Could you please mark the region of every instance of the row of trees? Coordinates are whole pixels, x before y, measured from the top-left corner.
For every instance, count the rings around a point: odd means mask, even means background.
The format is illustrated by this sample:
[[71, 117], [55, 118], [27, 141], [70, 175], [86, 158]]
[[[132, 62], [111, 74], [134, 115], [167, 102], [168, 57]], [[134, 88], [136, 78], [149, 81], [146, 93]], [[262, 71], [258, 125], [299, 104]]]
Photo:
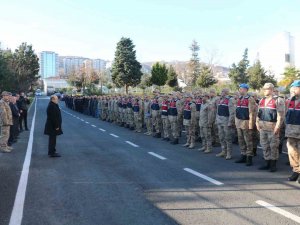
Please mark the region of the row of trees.
[[264, 84], [268, 82], [268, 83], [272, 83], [277, 86], [277, 82], [274, 78], [274, 73], [273, 75], [270, 71], [266, 71], [262, 66], [260, 61], [256, 60], [252, 66], [250, 66], [248, 58], [248, 49], [245, 49], [244, 53], [242, 58], [238, 64], [233, 63], [230, 69], [229, 76], [229, 77], [237, 88], [239, 84], [244, 83], [248, 83], [252, 89], [257, 90], [258, 90], [263, 87]]
[[[111, 72], [112, 77], [112, 81], [115, 87], [124, 88], [127, 94], [129, 87], [137, 87], [144, 89], [153, 85], [160, 87], [167, 85], [175, 90], [178, 89], [178, 76], [173, 66], [158, 62], [153, 65], [152, 64], [151, 73], [142, 73], [142, 65], [137, 61], [136, 56], [135, 46], [130, 38], [122, 37], [120, 41], [117, 44], [114, 60], [111, 71], [107, 71], [97, 72], [83, 67], [80, 69], [72, 72], [69, 76], [69, 81], [73, 86], [90, 89], [97, 84], [105, 84], [111, 88], [112, 86], [107, 79], [107, 73]], [[247, 83], [255, 90], [259, 90], [265, 83], [270, 82], [277, 86], [277, 82], [274, 78], [274, 76], [270, 71], [266, 71], [262, 66], [259, 60], [256, 60], [251, 67], [248, 58], [248, 49], [245, 49], [242, 59], [236, 64], [234, 62], [230, 68], [229, 75], [231, 82], [230, 86], [237, 89], [240, 83]], [[194, 40], [190, 46], [191, 54], [191, 58], [188, 64], [186, 84], [190, 87], [196, 87], [207, 88], [219, 82], [214, 78], [213, 69], [213, 64], [209, 63], [205, 64], [200, 62], [199, 55], [200, 48], [197, 42]], [[284, 74], [285, 79], [279, 85], [287, 86], [295, 79], [300, 79], [300, 72], [294, 68], [287, 68]]]
[[22, 43], [15, 51], [8, 50], [4, 50], [0, 49], [0, 89], [1, 91], [5, 90], [13, 92], [28, 91], [32, 91], [34, 85], [35, 85], [39, 78], [38, 74], [39, 70], [39, 63], [38, 58], [32, 47], [33, 46], [26, 43]]
[[[117, 44], [114, 61], [111, 72], [112, 72], [112, 78], [113, 82], [118, 88], [125, 87], [126, 93], [128, 93], [128, 89], [131, 85], [133, 87], [137, 86], [143, 89], [150, 86], [155, 85], [159, 87], [166, 85], [174, 89], [178, 89], [178, 76], [175, 70], [171, 65], [167, 66], [166, 64], [157, 62], [153, 65], [151, 70], [151, 74], [143, 74], [141, 71], [142, 65], [136, 60], [136, 52], [134, 49], [135, 47], [131, 39], [122, 37], [120, 41]], [[206, 88], [218, 82], [214, 79], [212, 69], [210, 65], [200, 64], [199, 59], [198, 52], [200, 48], [197, 42], [194, 40], [190, 48], [192, 52], [192, 57], [189, 63], [189, 71], [191, 79], [190, 79], [188, 84], [191, 86], [198, 86]]]

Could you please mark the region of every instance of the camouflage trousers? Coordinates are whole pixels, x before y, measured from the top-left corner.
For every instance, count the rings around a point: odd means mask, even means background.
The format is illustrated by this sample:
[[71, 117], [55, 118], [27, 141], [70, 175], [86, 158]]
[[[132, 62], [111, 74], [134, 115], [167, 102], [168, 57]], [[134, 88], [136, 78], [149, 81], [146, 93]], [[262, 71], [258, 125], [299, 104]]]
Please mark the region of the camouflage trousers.
[[279, 156], [279, 134], [275, 135], [273, 131], [260, 130], [260, 143], [262, 147], [263, 151], [264, 159], [267, 160], [278, 160]]
[[202, 147], [205, 147], [205, 150], [211, 151], [212, 149], [212, 135], [211, 137], [212, 128], [208, 127], [206, 127], [200, 126], [200, 135], [202, 142]]
[[242, 129], [238, 128], [237, 130], [238, 136], [238, 140], [241, 153], [241, 155], [253, 156], [253, 143], [252, 138], [253, 138], [252, 134], [252, 130], [246, 129]]
[[163, 136], [165, 138], [169, 138], [170, 136], [170, 125], [168, 117], [163, 117], [161, 118], [162, 122], [162, 126]]
[[253, 148], [256, 149], [257, 149], [257, 147], [260, 142], [260, 133], [257, 129], [256, 126], [252, 131]]
[[216, 123], [213, 123], [211, 131], [212, 141], [214, 143], [220, 143], [219, 137], [218, 134], [218, 127]]
[[183, 115], [182, 114], [178, 114], [177, 118], [178, 124], [178, 130], [180, 133], [183, 129]]
[[131, 108], [129, 109], [127, 109], [127, 124], [131, 127], [133, 127], [134, 123], [134, 115]]
[[196, 124], [192, 124], [192, 122], [190, 125], [186, 125], [185, 127], [187, 140], [187, 143], [192, 144], [196, 143], [195, 142], [195, 132]]
[[7, 147], [7, 143], [9, 138], [10, 132], [10, 126], [1, 126], [0, 129], [0, 148], [5, 148]]
[[106, 120], [108, 118], [107, 111], [108, 113], [107, 109], [103, 109], [102, 112], [101, 116], [102, 114], [102, 120]]
[[142, 128], [142, 118], [140, 114], [138, 113], [134, 113], [134, 123], [135, 129], [137, 132], [141, 132]]
[[290, 166], [292, 167], [294, 173], [295, 172], [300, 173], [300, 139], [292, 138], [289, 137], [287, 140], [288, 155], [289, 157]]
[[232, 128], [225, 125], [219, 124], [218, 127], [218, 132], [221, 146], [223, 151], [231, 153], [232, 151], [232, 137], [233, 135]]
[[121, 110], [119, 110], [118, 113], [118, 123], [121, 124], [123, 120], [123, 114]]
[[157, 133], [161, 133], [161, 119], [160, 115], [155, 115], [157, 116], [153, 116], [152, 119], [153, 126], [155, 127], [155, 132]]
[[170, 124], [171, 132], [174, 139], [177, 139], [179, 137], [178, 126], [177, 116], [168, 116], [168, 117]]
[[147, 131], [147, 133], [152, 134], [152, 127], [151, 118], [150, 117], [146, 117], [145, 115], [144, 119]]

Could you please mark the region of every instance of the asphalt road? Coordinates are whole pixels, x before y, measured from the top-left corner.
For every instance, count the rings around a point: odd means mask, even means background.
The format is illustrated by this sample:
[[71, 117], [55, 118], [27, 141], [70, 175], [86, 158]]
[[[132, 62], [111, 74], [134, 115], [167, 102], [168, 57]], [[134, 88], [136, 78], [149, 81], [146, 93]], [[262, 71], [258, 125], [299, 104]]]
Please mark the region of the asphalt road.
[[[159, 139], [132, 132], [127, 129], [83, 115], [68, 109], [61, 102], [64, 135], [58, 137], [57, 150], [62, 154], [62, 158], [47, 158], [47, 136], [42, 135], [46, 116], [45, 112], [49, 99], [44, 96], [37, 99], [35, 123], [32, 142], [32, 154], [26, 159], [31, 159], [26, 188], [25, 202], [20, 201], [18, 187], [20, 176], [22, 183], [27, 176], [21, 175], [26, 152], [30, 133], [24, 131], [11, 154], [0, 154], [0, 225], [12, 224], [19, 217], [24, 225], [117, 225], [210, 224], [238, 225], [251, 224], [300, 224], [300, 204], [299, 185], [285, 181], [290, 173], [290, 168], [286, 166], [287, 156], [282, 154], [278, 166], [279, 171], [275, 173], [258, 171], [257, 168], [263, 163], [261, 150], [254, 160], [254, 166], [249, 167], [214, 157], [221, 149], [214, 148], [214, 154], [204, 154], [194, 150], [188, 150], [180, 145], [174, 146]], [[34, 104], [29, 113], [29, 121], [31, 124], [35, 110]], [[234, 158], [239, 156], [238, 146], [234, 146]], [[19, 209], [12, 213], [14, 207]], [[184, 145], [184, 137], [180, 142]]]

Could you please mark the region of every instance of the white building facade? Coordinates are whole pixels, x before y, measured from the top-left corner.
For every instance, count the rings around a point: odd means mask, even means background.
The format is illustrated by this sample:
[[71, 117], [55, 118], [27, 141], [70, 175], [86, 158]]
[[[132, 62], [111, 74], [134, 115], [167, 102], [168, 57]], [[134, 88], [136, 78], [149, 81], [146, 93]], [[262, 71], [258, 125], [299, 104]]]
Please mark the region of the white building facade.
[[295, 57], [296, 59], [295, 50], [295, 38], [288, 32], [282, 32], [273, 37], [273, 38], [259, 48], [257, 55], [257, 59], [261, 61], [262, 66], [268, 71], [274, 74], [277, 80], [281, 80], [283, 77], [283, 73], [285, 68], [290, 66], [293, 67], [295, 66]]

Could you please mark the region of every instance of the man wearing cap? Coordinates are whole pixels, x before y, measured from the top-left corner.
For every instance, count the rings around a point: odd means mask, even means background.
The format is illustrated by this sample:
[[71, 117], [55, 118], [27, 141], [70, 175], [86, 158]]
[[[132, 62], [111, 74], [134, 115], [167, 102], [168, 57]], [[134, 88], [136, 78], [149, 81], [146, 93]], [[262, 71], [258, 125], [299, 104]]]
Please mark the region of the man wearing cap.
[[151, 103], [150, 108], [151, 108], [151, 112], [152, 122], [154, 127], [155, 133], [154, 137], [159, 138], [161, 138], [161, 119], [160, 112], [159, 97], [157, 96], [155, 96]]
[[204, 153], [211, 153], [212, 151], [212, 140], [211, 131], [213, 123], [213, 113], [211, 109], [211, 105], [209, 99], [210, 99], [210, 95], [208, 93], [204, 93], [203, 96], [202, 101], [203, 99], [202, 105], [200, 111], [199, 122], [201, 141], [202, 139], [202, 148], [199, 149], [199, 151], [204, 151]]
[[152, 126], [150, 110], [150, 102], [151, 104], [149, 97], [147, 96], [146, 95], [143, 102], [144, 118], [144, 122], [146, 126], [146, 128], [147, 132], [143, 134], [150, 136], [152, 135]]
[[163, 101], [160, 103], [161, 113], [162, 126], [163, 140], [168, 141], [170, 141], [170, 125], [168, 117], [169, 105], [168, 95], [164, 95], [163, 97]]
[[271, 83], [265, 83], [263, 88], [265, 97], [260, 100], [258, 108], [258, 114], [256, 120], [256, 125], [258, 130], [260, 134], [260, 142], [263, 149], [263, 153], [266, 164], [258, 169], [262, 170], [270, 170], [270, 172], [274, 172], [277, 170], [276, 163], [279, 157], [279, 137], [280, 129], [282, 125], [284, 118], [285, 107], [283, 99], [278, 97], [274, 95], [274, 85]]
[[175, 145], [179, 143], [178, 137], [179, 139], [178, 124], [178, 102], [176, 98], [175, 94], [171, 94], [170, 97], [170, 102], [169, 107], [168, 118], [170, 123], [172, 136], [173, 136], [173, 139], [171, 143]]
[[256, 116], [255, 113], [255, 101], [248, 93], [249, 88], [248, 84], [241, 84], [239, 87], [240, 96], [237, 102], [236, 111], [235, 122], [238, 134], [238, 140], [241, 152], [241, 156], [239, 160], [235, 161], [237, 163], [246, 163], [246, 166], [251, 166], [252, 164], [253, 150], [252, 131], [255, 125]]
[[294, 95], [290, 100], [288, 103], [287, 107], [286, 120], [286, 126], [285, 135], [288, 139], [287, 140], [287, 145], [290, 164], [291, 168], [292, 166], [293, 174], [287, 179], [290, 181], [297, 181], [300, 185], [300, 176], [299, 178], [300, 170], [300, 80], [295, 80], [291, 85], [292, 90]]
[[8, 153], [9, 151], [10, 153], [12, 149], [13, 148], [8, 146], [8, 141], [10, 134], [10, 126], [14, 125], [13, 124], [12, 113], [9, 105], [9, 101], [11, 94], [10, 92], [4, 91], [2, 93], [2, 98], [0, 101], [0, 129], [1, 127], [0, 134], [0, 151]]
[[209, 93], [210, 95], [210, 106], [213, 122], [211, 131], [212, 141], [213, 147], [219, 147], [220, 145], [220, 143], [218, 135], [218, 127], [215, 121], [216, 121], [217, 108], [218, 106], [219, 97], [218, 97], [215, 89], [210, 89]]
[[187, 141], [185, 145], [182, 146], [187, 147], [192, 150], [195, 146], [195, 137], [196, 119], [196, 106], [192, 99], [193, 96], [190, 94], [186, 94], [186, 99], [184, 107], [183, 118], [183, 125], [185, 126]]
[[225, 157], [227, 161], [228, 160], [232, 158], [231, 152], [232, 154], [232, 139], [234, 123], [235, 114], [234, 110], [235, 110], [234, 100], [233, 99], [229, 94], [229, 89], [225, 88], [226, 89], [223, 89], [221, 93], [221, 97], [218, 103], [217, 109], [216, 122], [217, 126], [218, 124], [218, 129], [219, 135], [222, 151], [218, 154], [215, 156], [220, 157]]
[[142, 129], [142, 123], [143, 109], [141, 101], [137, 98], [135, 98], [135, 99], [132, 106], [133, 111], [134, 115], [134, 122], [135, 128], [135, 132], [141, 133]]

